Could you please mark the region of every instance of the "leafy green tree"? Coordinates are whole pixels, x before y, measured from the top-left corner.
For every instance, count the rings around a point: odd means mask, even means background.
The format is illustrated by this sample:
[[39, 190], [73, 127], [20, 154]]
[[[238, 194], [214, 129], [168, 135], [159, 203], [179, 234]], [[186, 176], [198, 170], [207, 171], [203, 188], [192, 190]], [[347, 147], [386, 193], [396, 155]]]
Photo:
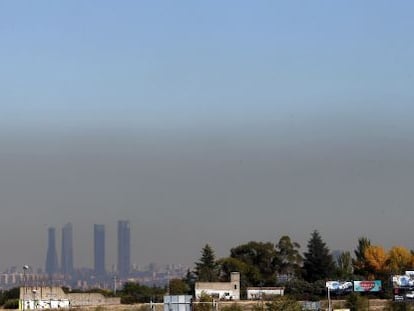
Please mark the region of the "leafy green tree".
[[303, 258], [300, 253], [299, 248], [300, 250], [300, 245], [296, 242], [292, 242], [289, 236], [282, 236], [279, 241], [276, 245], [276, 251], [277, 273], [291, 276], [295, 276], [299, 275], [301, 266], [303, 262]]
[[310, 239], [307, 246], [307, 251], [304, 255], [303, 275], [304, 279], [310, 282], [321, 280], [332, 277], [335, 271], [335, 266], [332, 255], [317, 230], [314, 230], [311, 235]]
[[184, 280], [176, 278], [169, 280], [169, 294], [172, 295], [184, 295], [190, 293], [190, 289]]
[[197, 280], [203, 282], [213, 282], [218, 281], [219, 277], [219, 267], [216, 261], [214, 250], [212, 248], [209, 244], [206, 244], [201, 252], [201, 257], [199, 261], [195, 263], [196, 267], [194, 272], [197, 277]]
[[188, 268], [186, 275], [183, 279], [183, 280], [186, 284], [189, 289], [188, 295], [189, 294], [194, 296], [194, 293], [195, 283], [197, 279], [197, 276], [189, 269]]
[[260, 281], [260, 274], [259, 270], [255, 267], [247, 264], [239, 259], [230, 257], [221, 258], [218, 262], [220, 269], [220, 281], [229, 281], [231, 273], [236, 271], [240, 273], [240, 283], [241, 295], [245, 294], [245, 289], [250, 286], [254, 286], [256, 284]]
[[345, 280], [349, 280], [352, 278], [353, 270], [351, 253], [348, 251], [344, 251], [346, 252], [341, 252], [337, 260], [337, 274], [339, 279]]
[[293, 279], [284, 284], [285, 288], [285, 294], [295, 298], [296, 300], [317, 301], [326, 296], [326, 292], [325, 281], [318, 281], [310, 283], [302, 279]]
[[124, 284], [122, 290], [118, 293], [121, 297], [121, 303], [126, 304], [142, 303], [146, 303], [151, 301], [156, 302], [163, 302], [163, 297], [166, 293], [165, 288], [155, 287], [150, 287], [136, 283], [132, 282], [128, 282]]
[[254, 279], [251, 280], [252, 286], [271, 286], [275, 284], [277, 258], [276, 257], [276, 251], [273, 243], [269, 242], [258, 242], [253, 241], [236, 247], [231, 249], [230, 253], [230, 257], [235, 258], [243, 262], [249, 266], [251, 272], [258, 272], [259, 274], [258, 278], [254, 280]]

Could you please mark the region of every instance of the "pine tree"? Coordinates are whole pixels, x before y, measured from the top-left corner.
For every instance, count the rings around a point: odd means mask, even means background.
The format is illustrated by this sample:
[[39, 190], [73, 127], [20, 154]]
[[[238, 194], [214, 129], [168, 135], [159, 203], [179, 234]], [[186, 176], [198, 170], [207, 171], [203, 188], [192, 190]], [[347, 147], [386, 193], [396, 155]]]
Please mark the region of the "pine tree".
[[313, 282], [318, 280], [322, 280], [326, 279], [330, 277], [334, 274], [335, 270], [335, 266], [332, 255], [326, 245], [323, 241], [318, 231], [316, 230], [312, 232], [310, 240], [308, 242], [308, 251], [304, 255], [303, 276], [306, 281]]
[[371, 243], [369, 239], [365, 237], [360, 237], [358, 240], [358, 244], [356, 249], [354, 251], [355, 255], [355, 259], [353, 259], [353, 262], [354, 274], [366, 277], [368, 275], [367, 266], [365, 255], [365, 251], [370, 245], [371, 247]]
[[201, 257], [199, 261], [195, 263], [196, 267], [194, 272], [197, 277], [197, 280], [203, 282], [213, 282], [218, 281], [219, 277], [219, 266], [217, 262], [216, 262], [214, 250], [212, 248], [208, 243], [204, 247], [201, 252]]

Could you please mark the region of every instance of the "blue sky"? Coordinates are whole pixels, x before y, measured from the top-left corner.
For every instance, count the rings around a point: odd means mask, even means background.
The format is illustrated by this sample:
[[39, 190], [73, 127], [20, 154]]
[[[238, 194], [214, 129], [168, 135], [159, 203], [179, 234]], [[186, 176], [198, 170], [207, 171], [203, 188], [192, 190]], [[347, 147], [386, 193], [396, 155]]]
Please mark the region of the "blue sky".
[[[0, 234], [9, 234], [14, 242], [3, 241], [1, 247], [22, 246], [0, 260], [4, 266], [13, 264], [17, 253], [41, 268], [45, 254], [46, 225], [61, 226], [71, 220], [78, 237], [76, 265], [91, 265], [90, 246], [93, 223], [115, 224], [118, 219], [130, 219], [134, 232], [132, 262], [143, 264], [161, 259], [170, 262], [190, 264], [196, 260], [203, 245], [209, 241], [222, 257], [232, 247], [247, 240], [274, 240], [287, 233], [304, 246], [310, 232], [317, 227], [332, 248], [351, 249], [362, 234], [384, 245], [402, 244], [414, 248], [410, 243], [414, 173], [413, 125], [414, 45], [412, 38], [414, 4], [408, 1], [39, 1], [0, 1], [0, 141], [2, 148], [0, 155]], [[109, 249], [108, 265], [114, 263], [113, 245]], [[15, 222], [23, 223], [26, 231], [16, 229]], [[380, 228], [393, 227], [393, 234]]]

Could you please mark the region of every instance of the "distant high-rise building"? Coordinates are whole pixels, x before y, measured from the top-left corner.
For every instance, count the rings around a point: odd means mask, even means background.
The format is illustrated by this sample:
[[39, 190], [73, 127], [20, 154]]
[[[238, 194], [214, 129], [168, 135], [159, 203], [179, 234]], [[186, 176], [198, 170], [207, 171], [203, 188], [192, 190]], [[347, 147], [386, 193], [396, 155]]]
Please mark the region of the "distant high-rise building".
[[125, 277], [129, 275], [130, 269], [130, 225], [129, 221], [118, 221], [118, 272], [120, 277]]
[[62, 229], [62, 245], [61, 252], [61, 270], [62, 274], [67, 275], [71, 275], [73, 272], [73, 234], [72, 225], [71, 223], [67, 223]]
[[95, 273], [97, 276], [101, 276], [105, 275], [105, 226], [101, 224], [95, 224], [94, 227], [94, 267]]
[[57, 273], [59, 268], [58, 267], [58, 260], [56, 248], [55, 228], [53, 227], [49, 227], [48, 230], [48, 245], [46, 258], [45, 269], [46, 273], [51, 275]]

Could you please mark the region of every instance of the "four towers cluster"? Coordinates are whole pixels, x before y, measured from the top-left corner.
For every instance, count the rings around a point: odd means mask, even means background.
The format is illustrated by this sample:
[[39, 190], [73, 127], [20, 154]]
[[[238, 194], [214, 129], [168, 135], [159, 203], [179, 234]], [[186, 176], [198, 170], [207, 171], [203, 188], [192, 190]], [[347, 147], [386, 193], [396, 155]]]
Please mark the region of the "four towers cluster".
[[[73, 260], [73, 228], [71, 223], [67, 223], [62, 229], [61, 260], [60, 266], [59, 268], [56, 244], [56, 230], [53, 226], [48, 228], [48, 245], [45, 266], [45, 272], [50, 275], [58, 274], [59, 273], [65, 275], [72, 275], [74, 271]], [[130, 246], [131, 242], [130, 227], [129, 221], [125, 220], [120, 220], [118, 223], [118, 241], [117, 272], [120, 278], [127, 277], [130, 272]], [[94, 272], [96, 276], [106, 276], [106, 264], [105, 257], [106, 252], [105, 247], [105, 225], [101, 224], [94, 224]]]

